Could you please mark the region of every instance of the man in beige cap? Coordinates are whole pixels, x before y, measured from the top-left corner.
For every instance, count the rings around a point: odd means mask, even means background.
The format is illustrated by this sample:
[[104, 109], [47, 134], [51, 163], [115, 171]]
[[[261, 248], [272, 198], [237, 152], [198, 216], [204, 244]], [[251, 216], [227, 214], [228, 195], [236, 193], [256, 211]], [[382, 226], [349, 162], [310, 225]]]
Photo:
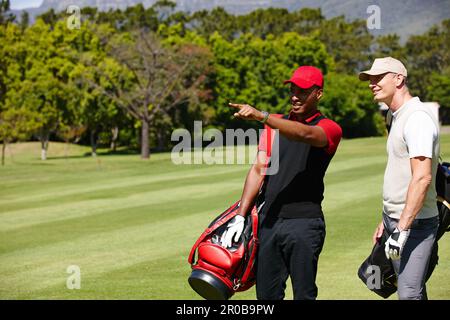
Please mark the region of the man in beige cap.
[[375, 59], [370, 70], [364, 71], [359, 74], [359, 79], [363, 81], [369, 81], [369, 87], [374, 96], [374, 101], [383, 102], [389, 107], [392, 118], [387, 144], [388, 159], [384, 177], [383, 192], [383, 217], [373, 236], [374, 243], [380, 240], [385, 230], [389, 236], [385, 244], [385, 251], [387, 258], [392, 260], [393, 265], [398, 277], [398, 293], [399, 299], [427, 299], [425, 280], [426, 273], [438, 226], [438, 213], [436, 203], [435, 179], [439, 154], [439, 126], [437, 120], [430, 109], [421, 102], [419, 98], [411, 95], [407, 86], [407, 71], [404, 65], [398, 60], [391, 57]]

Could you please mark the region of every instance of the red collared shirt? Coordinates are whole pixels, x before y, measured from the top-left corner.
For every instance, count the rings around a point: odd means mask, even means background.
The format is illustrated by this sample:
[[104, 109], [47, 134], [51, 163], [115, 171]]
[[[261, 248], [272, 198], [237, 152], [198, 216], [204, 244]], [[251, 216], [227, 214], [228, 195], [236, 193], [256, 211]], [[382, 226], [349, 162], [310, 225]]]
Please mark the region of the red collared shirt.
[[[342, 130], [340, 126], [335, 122], [330, 119], [326, 118], [321, 120], [316, 124], [324, 130], [327, 137], [328, 143], [324, 150], [329, 154], [334, 154], [336, 151], [340, 141], [342, 137]], [[260, 139], [258, 150], [263, 151], [267, 151], [267, 134], [266, 130], [263, 130]], [[318, 110], [316, 113], [307, 119], [300, 122], [306, 124], [311, 122], [316, 118], [322, 115]], [[293, 120], [293, 116], [290, 112], [288, 119], [292, 121], [296, 121], [298, 120]], [[272, 114], [272, 115], [282, 119], [283, 115], [281, 114]], [[275, 134], [275, 129], [272, 132], [272, 142]]]

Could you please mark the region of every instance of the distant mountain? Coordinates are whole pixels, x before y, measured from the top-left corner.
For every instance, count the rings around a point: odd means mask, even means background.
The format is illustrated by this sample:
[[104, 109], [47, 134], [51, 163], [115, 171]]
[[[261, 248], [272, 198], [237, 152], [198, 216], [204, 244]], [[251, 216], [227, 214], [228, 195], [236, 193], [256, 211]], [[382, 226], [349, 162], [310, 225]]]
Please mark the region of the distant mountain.
[[[399, 0], [395, 1], [389, 0], [245, 0], [177, 0], [177, 10], [192, 12], [204, 9], [209, 10], [220, 5], [229, 12], [235, 14], [244, 14], [259, 8], [277, 7], [292, 10], [296, 10], [307, 7], [314, 8], [320, 7], [325, 17], [329, 18], [341, 15], [345, 15], [348, 20], [361, 19], [367, 19], [370, 14], [366, 12], [369, 5], [379, 5], [381, 14], [381, 30], [369, 30], [373, 35], [396, 33], [401, 36], [402, 40], [406, 40], [409, 35], [424, 33], [433, 25], [450, 18], [450, 0]], [[39, 8], [26, 9], [30, 14], [32, 18], [52, 8], [58, 11], [66, 11], [69, 5], [97, 7], [101, 11], [118, 8], [123, 9], [141, 3], [146, 7], [153, 5], [157, 0], [45, 0]], [[14, 10], [15, 14], [20, 17], [20, 10]]]

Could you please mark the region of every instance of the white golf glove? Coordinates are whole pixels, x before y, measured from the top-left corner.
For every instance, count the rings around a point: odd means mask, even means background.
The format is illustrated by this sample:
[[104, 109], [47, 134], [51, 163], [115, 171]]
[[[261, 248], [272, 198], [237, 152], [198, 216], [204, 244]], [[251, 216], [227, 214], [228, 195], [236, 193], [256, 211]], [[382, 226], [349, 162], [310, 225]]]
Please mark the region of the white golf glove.
[[228, 222], [227, 226], [227, 230], [222, 234], [221, 241], [221, 246], [225, 248], [230, 247], [232, 246], [233, 238], [234, 235], [234, 241], [237, 242], [243, 231], [244, 227], [245, 217], [242, 216], [238, 214], [232, 219]]
[[396, 260], [400, 259], [402, 252], [409, 235], [410, 231], [409, 229], [400, 231], [397, 227], [388, 239], [385, 244], [385, 252], [387, 259], [391, 258], [392, 260]]

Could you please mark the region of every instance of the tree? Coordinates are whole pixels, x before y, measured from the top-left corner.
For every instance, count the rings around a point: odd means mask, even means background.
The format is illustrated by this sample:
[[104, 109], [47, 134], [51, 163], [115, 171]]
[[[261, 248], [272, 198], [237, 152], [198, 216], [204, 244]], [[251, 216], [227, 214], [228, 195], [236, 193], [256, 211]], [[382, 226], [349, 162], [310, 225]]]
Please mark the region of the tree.
[[6, 94], [11, 81], [11, 72], [15, 72], [20, 73], [19, 66], [17, 62], [17, 58], [16, 51], [19, 45], [21, 37], [21, 34], [18, 28], [13, 24], [7, 25], [0, 25], [0, 43], [2, 44], [0, 47], [0, 107], [4, 103]]
[[395, 58], [406, 62], [407, 58], [407, 54], [405, 48], [400, 43], [400, 37], [395, 34], [390, 34], [388, 35], [380, 36], [375, 39], [375, 45], [373, 58], [378, 58], [390, 56], [395, 57]]
[[1, 161], [2, 167], [5, 163], [5, 150], [8, 143], [20, 140], [25, 140], [30, 137], [32, 132], [36, 130], [39, 126], [38, 121], [38, 115], [34, 112], [22, 107], [22, 108], [9, 107], [8, 109], [4, 110], [0, 110], [0, 140], [2, 143], [2, 152]]
[[174, 1], [166, 0], [158, 0], [151, 8], [153, 11], [157, 13], [157, 17], [159, 22], [164, 22], [170, 18], [170, 17], [174, 12], [175, 6], [176, 8], [176, 4]]
[[369, 89], [366, 82], [361, 82], [355, 75], [348, 75], [333, 73], [329, 73], [325, 79], [323, 98], [319, 101], [319, 109], [327, 116], [339, 123], [343, 130], [343, 135], [348, 138], [382, 135], [385, 130], [384, 121], [379, 111], [378, 105], [374, 102], [372, 94]]
[[305, 35], [309, 35], [316, 30], [319, 30], [321, 26], [324, 22], [325, 18], [322, 14], [320, 8], [315, 9], [309, 8], [304, 8], [299, 11], [292, 12], [293, 19], [289, 19], [290, 22], [293, 21], [292, 30], [300, 34]]
[[326, 45], [327, 51], [335, 60], [335, 71], [344, 74], [354, 74], [360, 71], [365, 65], [371, 51], [371, 45], [373, 37], [368, 31], [365, 20], [357, 20], [350, 22], [345, 21], [344, 15], [327, 20], [324, 20], [319, 29], [314, 33], [316, 37]]
[[195, 12], [189, 20], [189, 25], [192, 26], [194, 31], [200, 34], [206, 38], [213, 34], [213, 33], [217, 32], [227, 40], [231, 40], [244, 32], [241, 30], [237, 29], [236, 17], [226, 11], [221, 7], [216, 7], [210, 11], [204, 10], [199, 11]]
[[20, 26], [22, 30], [25, 30], [29, 25], [29, 13], [27, 11], [23, 11], [21, 15]]
[[10, 0], [0, 0], [0, 25], [5, 25], [15, 20], [15, 16], [12, 13], [8, 12], [10, 9]]
[[250, 104], [273, 113], [284, 113], [289, 109], [288, 94], [288, 89], [282, 82], [289, 78], [294, 69], [301, 65], [314, 65], [318, 67], [326, 74], [333, 66], [333, 59], [328, 55], [324, 46], [320, 41], [294, 33], [285, 33], [278, 37], [270, 35], [264, 39], [248, 34], [232, 41], [228, 41], [216, 32], [210, 39], [210, 44], [214, 54], [215, 74], [211, 85], [215, 103], [215, 125], [221, 128], [228, 127], [247, 127], [254, 124], [243, 121], [231, 121], [233, 112], [227, 104], [231, 101]]
[[[96, 156], [98, 138], [103, 131], [112, 132], [113, 144], [113, 148], [118, 135], [118, 126], [122, 124], [123, 113], [114, 101], [103, 93], [103, 89], [99, 89], [91, 85], [89, 81], [85, 81], [86, 78], [94, 81], [97, 75], [95, 67], [102, 63], [106, 56], [106, 45], [115, 34], [114, 29], [106, 24], [98, 25], [84, 22], [79, 30], [72, 33], [72, 37], [66, 37], [67, 43], [74, 49], [76, 53], [74, 57], [74, 66], [69, 75], [68, 85], [71, 89], [70, 98], [67, 102], [70, 110], [70, 119], [66, 119], [66, 124], [59, 130], [60, 136], [66, 141], [67, 133], [83, 133], [87, 130], [92, 150], [92, 155]], [[105, 82], [101, 86], [106, 87], [110, 85]], [[79, 136], [72, 136], [79, 138]]]
[[[45, 23], [51, 26], [55, 25], [59, 18], [54, 9], [52, 7], [50, 10], [42, 14], [37, 16], [38, 19], [42, 19]], [[61, 17], [61, 14], [60, 15]]]
[[440, 73], [433, 73], [430, 78], [430, 81], [427, 87], [428, 96], [427, 96], [429, 101], [434, 101], [440, 103], [440, 121], [444, 124], [450, 124], [450, 97], [449, 93], [450, 83], [450, 65]]
[[67, 32], [66, 24], [62, 21], [55, 24], [53, 30], [39, 18], [36, 23], [25, 30], [20, 40], [15, 43], [17, 57], [20, 61], [14, 67], [8, 69], [10, 82], [6, 97], [11, 106], [22, 107], [39, 115], [39, 126], [36, 133], [41, 143], [41, 158], [45, 161], [50, 135], [60, 127], [72, 118], [71, 114], [76, 106], [71, 104], [73, 91], [70, 82], [69, 74], [76, 64], [76, 52], [69, 44], [74, 33]]
[[[287, 9], [275, 8], [269, 8], [267, 9], [258, 9], [246, 15], [236, 17], [237, 23], [237, 27], [232, 25], [230, 26], [232, 31], [237, 29], [243, 33], [250, 33], [263, 39], [270, 34], [273, 35], [280, 35], [285, 32], [292, 30], [292, 20], [287, 17], [291, 16]], [[229, 32], [232, 34], [236, 32]]]
[[182, 45], [176, 48], [164, 46], [155, 34], [146, 33], [143, 29], [129, 34], [122, 34], [112, 42], [111, 54], [115, 59], [105, 59], [104, 63], [97, 68], [100, 80], [97, 84], [90, 80], [99, 89], [106, 81], [109, 85], [104, 87], [104, 92], [129, 114], [139, 121], [141, 128], [141, 158], [146, 159], [150, 157], [149, 127], [155, 122], [156, 118], [167, 114], [171, 109], [192, 98], [208, 74], [210, 57], [207, 49], [192, 45]]
[[15, 92], [20, 85], [25, 73], [25, 53], [26, 49], [22, 39], [23, 35], [19, 27], [14, 24], [8, 24], [4, 25], [0, 25], [0, 43], [3, 43], [0, 47], [0, 140], [2, 143], [2, 166], [4, 163], [4, 157], [6, 145], [11, 142], [28, 138], [37, 127], [37, 114], [18, 104], [14, 99], [10, 99], [11, 92]]
[[423, 35], [411, 36], [408, 40], [406, 44], [407, 59], [406, 66], [408, 70], [408, 85], [413, 93], [421, 97], [422, 100], [430, 100], [429, 94], [432, 94], [427, 89], [431, 81], [434, 73], [440, 74], [450, 66], [450, 19], [443, 21], [441, 24], [433, 27]]

